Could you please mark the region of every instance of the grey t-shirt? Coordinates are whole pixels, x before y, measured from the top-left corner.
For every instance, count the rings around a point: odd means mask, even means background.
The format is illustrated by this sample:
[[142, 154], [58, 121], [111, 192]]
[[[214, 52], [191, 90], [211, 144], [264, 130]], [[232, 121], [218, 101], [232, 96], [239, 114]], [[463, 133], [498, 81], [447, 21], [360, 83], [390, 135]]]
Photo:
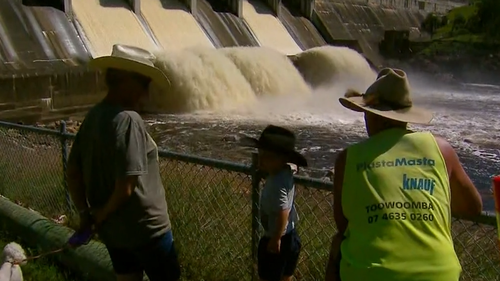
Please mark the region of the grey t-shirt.
[[287, 166], [288, 168], [284, 169], [278, 173], [267, 177], [261, 193], [260, 204], [260, 214], [261, 222], [265, 231], [265, 236], [270, 237], [276, 233], [278, 225], [277, 224], [278, 213], [283, 210], [290, 210], [287, 226], [282, 235], [284, 235], [294, 229], [297, 222], [298, 218], [294, 203], [295, 189], [292, 170]]
[[82, 172], [88, 201], [92, 208], [102, 208], [110, 198], [113, 192], [116, 180], [127, 176], [138, 175], [138, 183], [130, 199], [125, 203], [104, 222], [98, 231], [99, 236], [107, 246], [119, 248], [136, 248], [148, 243], [151, 239], [166, 233], [171, 227], [168, 214], [164, 188], [161, 180], [159, 168], [158, 148], [147, 132], [144, 122], [137, 112], [125, 110], [119, 106], [103, 101], [92, 108], [88, 113], [80, 129], [72, 146], [69, 161], [78, 166]]

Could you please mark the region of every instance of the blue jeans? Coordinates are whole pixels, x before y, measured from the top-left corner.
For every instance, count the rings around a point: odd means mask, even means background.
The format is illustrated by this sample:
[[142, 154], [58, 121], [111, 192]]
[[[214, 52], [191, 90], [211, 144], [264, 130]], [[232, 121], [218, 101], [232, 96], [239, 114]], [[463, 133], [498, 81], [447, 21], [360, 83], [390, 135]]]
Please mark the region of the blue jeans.
[[180, 277], [180, 267], [176, 251], [174, 246], [172, 232], [170, 231], [161, 236], [154, 239], [148, 244], [143, 247], [134, 250], [117, 248], [107, 247], [115, 273], [121, 275], [140, 273], [145, 272], [150, 281], [177, 281]]

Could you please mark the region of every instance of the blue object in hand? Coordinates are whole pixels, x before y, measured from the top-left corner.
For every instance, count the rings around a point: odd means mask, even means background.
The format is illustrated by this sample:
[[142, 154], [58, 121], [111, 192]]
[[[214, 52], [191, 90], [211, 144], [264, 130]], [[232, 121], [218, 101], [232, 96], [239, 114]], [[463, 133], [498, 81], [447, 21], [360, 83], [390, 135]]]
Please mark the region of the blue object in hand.
[[90, 241], [92, 237], [93, 233], [91, 229], [86, 229], [88, 230], [81, 231], [77, 231], [72, 235], [68, 241], [68, 244], [71, 246], [76, 247], [88, 244]]

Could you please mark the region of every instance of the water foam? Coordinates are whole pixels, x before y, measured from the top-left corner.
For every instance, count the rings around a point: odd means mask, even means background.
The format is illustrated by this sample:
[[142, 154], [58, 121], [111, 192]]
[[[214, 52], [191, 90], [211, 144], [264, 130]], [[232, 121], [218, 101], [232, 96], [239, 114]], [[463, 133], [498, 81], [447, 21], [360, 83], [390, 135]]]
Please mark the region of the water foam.
[[376, 78], [376, 74], [371, 68], [369, 64], [364, 57], [354, 50], [346, 47], [328, 46], [323, 46], [310, 49], [296, 55], [289, 57], [293, 62], [304, 78], [306, 82], [317, 87], [327, 86], [332, 83], [333, 78], [339, 81], [346, 79], [352, 79], [353, 77], [362, 82], [358, 85], [353, 85], [354, 89], [360, 91], [365, 91], [365, 85], [373, 82]]
[[414, 92], [414, 100], [420, 105], [425, 107], [435, 113], [435, 117], [430, 127], [413, 126], [420, 130], [429, 130], [448, 139], [452, 145], [468, 153], [496, 162], [500, 162], [500, 147], [498, 140], [500, 140], [500, 133], [497, 128], [500, 126], [500, 122], [497, 117], [500, 114], [498, 97], [499, 91], [487, 91], [481, 86], [474, 88], [463, 90], [434, 90], [430, 87], [420, 86]]
[[287, 57], [279, 52], [273, 49], [262, 47], [233, 47], [220, 49], [220, 51], [228, 57], [240, 70], [252, 87], [257, 96], [274, 96], [295, 95], [310, 94], [310, 89], [298, 71]]
[[[347, 48], [326, 46], [311, 49], [291, 58], [301, 73], [310, 84], [313, 89], [312, 95], [278, 96], [261, 96], [255, 105], [239, 109], [231, 114], [230, 118], [242, 121], [247, 120], [288, 124], [292, 123], [299, 125], [331, 126], [337, 124], [345, 125], [362, 120], [362, 115], [346, 109], [339, 104], [338, 99], [343, 96], [348, 89], [355, 89], [363, 91], [376, 80], [376, 75], [362, 55], [355, 51]], [[343, 69], [350, 69], [344, 72]]]
[[[261, 47], [241, 47], [214, 49], [203, 47], [196, 47], [177, 51], [163, 51], [157, 54], [156, 66], [162, 70], [171, 80], [171, 86], [166, 91], [161, 91], [156, 87], [152, 87], [149, 101], [145, 107], [149, 111], [161, 113], [204, 113], [210, 116], [231, 114], [234, 119], [238, 115], [243, 119], [255, 119], [282, 118], [299, 120], [305, 117], [309, 120], [325, 115], [331, 116], [330, 122], [352, 119], [350, 114], [338, 105], [338, 99], [349, 88], [364, 90], [374, 81], [376, 75], [370, 68], [366, 60], [358, 52], [342, 47], [326, 47], [316, 48], [306, 51], [307, 55], [293, 57], [296, 64], [300, 66], [299, 71], [286, 56], [277, 51]], [[302, 76], [309, 77], [309, 81], [314, 84], [309, 86]], [[320, 76], [321, 81], [310, 79], [313, 75]], [[311, 87], [315, 89], [311, 95]], [[342, 72], [343, 68], [350, 70]]]
[[223, 110], [242, 103], [250, 104], [255, 102], [255, 95], [250, 85], [235, 65], [225, 56], [220, 52], [214, 49], [199, 47], [195, 47], [179, 51], [163, 51], [156, 54], [157, 58], [155, 65], [167, 75], [171, 82], [169, 89], [162, 91], [152, 84], [149, 101], [145, 107], [148, 111], [168, 113], [190, 112], [200, 110]]

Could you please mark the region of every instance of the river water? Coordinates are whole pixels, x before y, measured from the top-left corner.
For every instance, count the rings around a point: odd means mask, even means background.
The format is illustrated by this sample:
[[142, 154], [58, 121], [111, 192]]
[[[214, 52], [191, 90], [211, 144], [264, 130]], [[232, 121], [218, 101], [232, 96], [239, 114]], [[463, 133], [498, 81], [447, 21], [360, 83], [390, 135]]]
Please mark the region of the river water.
[[[214, 158], [249, 163], [251, 152], [238, 146], [238, 140], [243, 135], [257, 135], [260, 130], [270, 123], [287, 126], [295, 131], [298, 137], [298, 146], [309, 160], [310, 169], [303, 171], [306, 176], [323, 177], [333, 166], [337, 153], [350, 144], [366, 138], [362, 115], [345, 110], [338, 103], [338, 97], [346, 90], [339, 87], [333, 87], [314, 92], [313, 98], [303, 99], [295, 99], [286, 97], [264, 100], [255, 108], [242, 108], [228, 112], [199, 112], [195, 114], [147, 116], [146, 120], [150, 125], [150, 129], [159, 146], [176, 151]], [[412, 126], [416, 130], [428, 130], [449, 140], [456, 149], [468, 173], [482, 194], [486, 210], [493, 210], [494, 206], [490, 190], [490, 177], [500, 171], [500, 120], [500, 87], [492, 85], [479, 85], [469, 84], [451, 89], [430, 87], [424, 82], [416, 86], [413, 95], [414, 103], [433, 111], [436, 116], [431, 126]]]

